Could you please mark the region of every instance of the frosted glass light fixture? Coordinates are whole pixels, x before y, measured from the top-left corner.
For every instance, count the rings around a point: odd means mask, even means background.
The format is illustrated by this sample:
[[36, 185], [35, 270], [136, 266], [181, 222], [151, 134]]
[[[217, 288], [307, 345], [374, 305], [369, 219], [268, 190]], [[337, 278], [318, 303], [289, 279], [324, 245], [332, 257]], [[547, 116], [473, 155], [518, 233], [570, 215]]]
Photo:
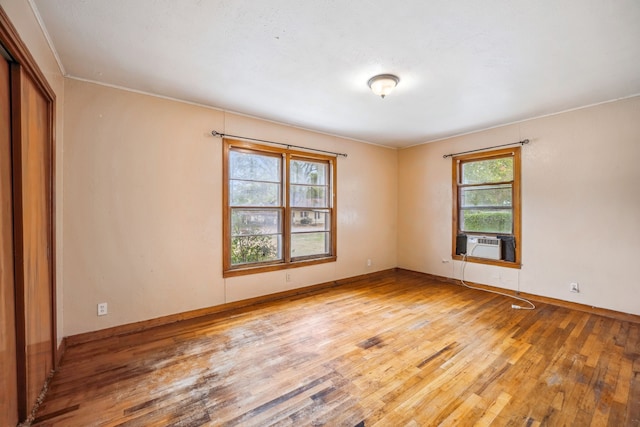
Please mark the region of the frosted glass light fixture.
[[387, 95], [398, 85], [399, 79], [397, 76], [390, 74], [382, 74], [372, 77], [368, 82], [368, 86], [370, 87], [374, 94], [381, 96], [383, 99]]

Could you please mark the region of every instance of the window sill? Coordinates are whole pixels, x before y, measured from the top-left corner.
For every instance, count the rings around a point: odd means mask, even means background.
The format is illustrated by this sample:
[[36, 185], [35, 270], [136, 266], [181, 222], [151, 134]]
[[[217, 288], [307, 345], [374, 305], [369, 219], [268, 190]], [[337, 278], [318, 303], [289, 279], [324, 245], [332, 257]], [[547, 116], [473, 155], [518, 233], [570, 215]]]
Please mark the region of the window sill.
[[223, 271], [223, 278], [241, 276], [260, 273], [290, 269], [332, 262], [337, 260], [337, 256], [330, 256], [328, 257], [311, 259], [296, 261], [288, 263], [264, 264], [248, 267], [243, 267], [233, 268]]
[[473, 257], [464, 257], [460, 255], [456, 255], [452, 255], [452, 259], [460, 261], [466, 260], [467, 262], [474, 263], [489, 265], [504, 267], [509, 268], [521, 269], [522, 265], [518, 262], [513, 262], [501, 260], [495, 260], [483, 258]]

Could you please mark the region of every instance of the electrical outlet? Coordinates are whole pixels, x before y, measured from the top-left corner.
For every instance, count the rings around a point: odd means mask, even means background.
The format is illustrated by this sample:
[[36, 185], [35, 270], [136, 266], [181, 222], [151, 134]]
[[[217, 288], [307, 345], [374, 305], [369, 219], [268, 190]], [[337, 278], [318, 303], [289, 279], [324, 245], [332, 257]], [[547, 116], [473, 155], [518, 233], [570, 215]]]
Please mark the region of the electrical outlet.
[[442, 263], [449, 263], [450, 261], [450, 260], [446, 258], [442, 258]]
[[372, 265], [372, 261], [371, 259], [367, 259], [367, 267], [371, 267]]
[[108, 314], [108, 312], [107, 303], [105, 302], [103, 303], [99, 303], [97, 306], [97, 315], [99, 316], [103, 316]]
[[577, 293], [579, 293], [579, 284], [576, 282], [572, 282], [574, 283], [570, 283], [570, 292]]
[[291, 281], [291, 277], [290, 273], [286, 273], [286, 282], [290, 282]]

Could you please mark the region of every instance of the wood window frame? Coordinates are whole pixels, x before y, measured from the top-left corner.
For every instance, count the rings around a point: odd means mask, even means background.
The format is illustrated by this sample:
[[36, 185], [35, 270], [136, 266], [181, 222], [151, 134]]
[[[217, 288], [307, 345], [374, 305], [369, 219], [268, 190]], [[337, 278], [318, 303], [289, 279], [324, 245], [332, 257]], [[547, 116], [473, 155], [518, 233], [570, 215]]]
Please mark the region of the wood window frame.
[[[521, 269], [521, 252], [522, 244], [521, 221], [521, 147], [513, 147], [504, 149], [480, 152], [452, 157], [452, 203], [453, 207], [452, 212], [452, 259], [457, 260], [465, 260], [468, 262]], [[509, 156], [512, 155], [514, 160], [513, 165], [512, 203], [513, 217], [513, 231], [512, 235], [515, 241], [515, 261], [495, 260], [470, 256], [456, 255], [456, 242], [457, 236], [460, 232], [459, 219], [460, 191], [459, 181], [460, 165], [465, 162], [495, 159]], [[469, 235], [487, 235], [491, 236], [498, 234], [503, 235], [506, 233], [465, 233]]]
[[[331, 262], [335, 262], [337, 258], [337, 161], [336, 157], [263, 145], [225, 138], [223, 144], [223, 278], [288, 269]], [[229, 154], [232, 149], [246, 150], [260, 154], [282, 156], [282, 177], [281, 188], [283, 200], [282, 210], [283, 214], [282, 223], [282, 256], [283, 260], [261, 262], [237, 266], [231, 264], [231, 211], [229, 192]], [[292, 232], [290, 222], [293, 209], [290, 205], [289, 184], [289, 169], [291, 160], [304, 160], [326, 162], [329, 166], [329, 192], [330, 242], [328, 255], [303, 257], [292, 259], [290, 252], [290, 245]]]

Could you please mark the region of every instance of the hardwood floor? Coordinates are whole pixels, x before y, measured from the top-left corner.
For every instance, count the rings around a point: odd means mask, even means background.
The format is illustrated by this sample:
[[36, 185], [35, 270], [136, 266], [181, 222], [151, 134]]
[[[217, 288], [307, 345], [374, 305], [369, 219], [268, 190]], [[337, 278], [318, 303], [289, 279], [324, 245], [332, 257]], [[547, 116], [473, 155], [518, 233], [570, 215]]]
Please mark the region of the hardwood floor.
[[533, 311], [513, 310], [509, 298], [436, 281], [402, 271], [269, 303], [69, 347], [34, 422], [39, 426], [198, 426], [202, 425], [247, 426], [285, 425], [374, 426], [490, 425], [509, 426], [640, 426], [640, 325], [546, 304]]

